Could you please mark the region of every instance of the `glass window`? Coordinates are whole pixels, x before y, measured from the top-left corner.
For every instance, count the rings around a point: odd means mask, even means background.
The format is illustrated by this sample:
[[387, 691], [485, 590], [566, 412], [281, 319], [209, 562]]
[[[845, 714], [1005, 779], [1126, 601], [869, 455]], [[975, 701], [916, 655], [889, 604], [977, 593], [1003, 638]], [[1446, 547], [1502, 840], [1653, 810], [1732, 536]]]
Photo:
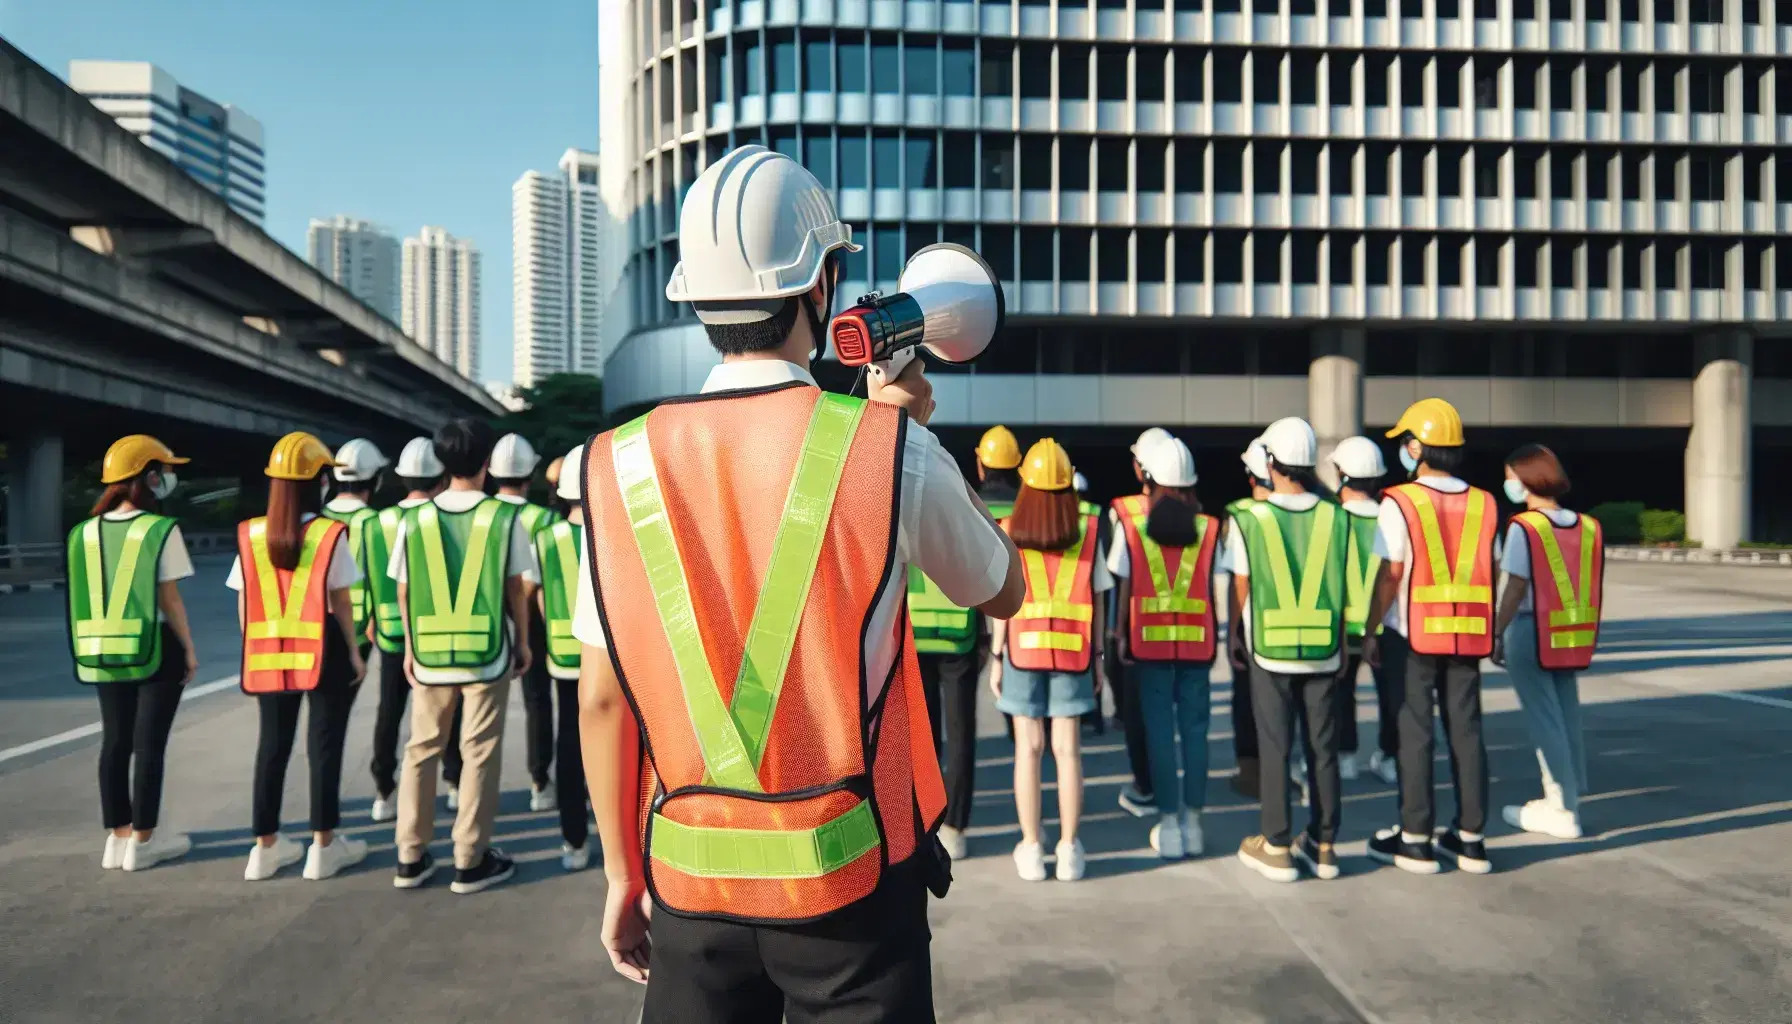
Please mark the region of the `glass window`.
[[1242, 85], [1244, 78], [1244, 50], [1232, 48], [1214, 49], [1212, 56], [1214, 64], [1214, 98], [1216, 102], [1231, 103], [1242, 102]]
[[1623, 112], [1635, 113], [1641, 110], [1640, 96], [1642, 89], [1642, 77], [1645, 64], [1639, 61], [1625, 61], [1620, 63], [1620, 78], [1621, 108]]
[[1101, 47], [1097, 52], [1097, 99], [1108, 101], [1125, 101], [1128, 97], [1128, 51], [1122, 47]]
[[1676, 180], [1677, 156], [1670, 151], [1656, 152], [1652, 157], [1655, 169], [1654, 198], [1659, 202], [1672, 201], [1677, 198], [1677, 185]]
[[1045, 191], [1051, 188], [1054, 162], [1052, 150], [1052, 137], [1028, 134], [1020, 137], [1021, 156], [1020, 163], [1021, 188], [1025, 190]]
[[1436, 101], [1439, 107], [1450, 109], [1459, 108], [1461, 104], [1461, 81], [1466, 60], [1460, 56], [1443, 56], [1438, 59], [1436, 73], [1437, 96]]
[[1327, 54], [1325, 59], [1328, 67], [1328, 103], [1332, 106], [1350, 106], [1353, 102], [1353, 82], [1356, 57], [1349, 53], [1333, 51]]
[[1205, 191], [1205, 157], [1206, 143], [1200, 140], [1188, 139], [1176, 139], [1174, 143], [1175, 177], [1175, 191], [1179, 193], [1199, 193]]
[[738, 64], [739, 76], [736, 81], [734, 96], [739, 97], [763, 93], [763, 48], [754, 37], [737, 37], [737, 51], [741, 56]]
[[1550, 105], [1552, 110], [1561, 111], [1573, 110], [1574, 104], [1574, 74], [1576, 61], [1564, 58], [1549, 61], [1550, 85]]
[[1272, 49], [1253, 50], [1251, 61], [1253, 68], [1253, 102], [1257, 104], [1274, 104], [1280, 102], [1280, 54]]
[[893, 286], [900, 276], [905, 257], [902, 245], [900, 227], [893, 224], [878, 224], [873, 226], [871, 234], [871, 251], [875, 284]]
[[1365, 194], [1375, 196], [1387, 196], [1391, 194], [1391, 164], [1395, 154], [1395, 148], [1391, 143], [1373, 142], [1366, 144], [1364, 165], [1365, 175]]
[[772, 42], [771, 89], [777, 93], [795, 93], [798, 88], [796, 61], [797, 48], [794, 38], [787, 36], [780, 38], [774, 38]]
[[910, 36], [904, 42], [907, 75], [906, 90], [909, 95], [929, 95], [938, 93], [938, 54], [933, 37], [917, 37]]
[[1335, 196], [1345, 196], [1352, 195], [1354, 191], [1354, 164], [1357, 147], [1355, 143], [1340, 141], [1328, 142], [1329, 160], [1329, 192]]
[[1475, 57], [1473, 63], [1475, 106], [1479, 109], [1496, 109], [1499, 105], [1499, 85], [1498, 78], [1503, 59], [1481, 55]]
[[898, 189], [903, 187], [900, 177], [902, 150], [900, 135], [894, 130], [877, 130], [873, 137], [872, 164], [875, 187], [882, 189]]
[[1090, 256], [1091, 232], [1088, 228], [1065, 227], [1060, 230], [1060, 251], [1059, 274], [1060, 280], [1066, 282], [1088, 282], [1091, 276]]
[[1311, 285], [1319, 283], [1319, 259], [1320, 233], [1312, 231], [1298, 231], [1291, 234], [1291, 243], [1292, 283], [1299, 285]]
[[1409, 144], [1400, 147], [1401, 167], [1401, 195], [1408, 197], [1421, 197], [1426, 194], [1425, 167], [1428, 147], [1422, 144]]
[[975, 152], [975, 135], [963, 132], [947, 132], [944, 137], [943, 148], [944, 182], [946, 189], [975, 189], [977, 164]]
[[1161, 48], [1140, 47], [1135, 53], [1136, 80], [1135, 87], [1137, 100], [1141, 102], [1163, 102], [1166, 96], [1165, 64], [1168, 52]]
[[1586, 190], [1588, 200], [1608, 200], [1610, 196], [1610, 180], [1611, 162], [1614, 156], [1610, 150], [1589, 150], [1586, 160]]
[[1099, 281], [1111, 283], [1123, 283], [1129, 280], [1130, 264], [1128, 232], [1122, 229], [1104, 229], [1097, 234]]
[[1091, 138], [1084, 136], [1062, 136], [1059, 141], [1059, 188], [1066, 192], [1076, 192], [1087, 191], [1090, 187]]
[[1621, 177], [1622, 199], [1632, 201], [1641, 200], [1641, 180], [1643, 176], [1644, 154], [1632, 151], [1624, 153], [1621, 159]]
[[1296, 51], [1292, 56], [1290, 71], [1290, 101], [1296, 104], [1312, 105], [1318, 102], [1318, 80], [1320, 53], [1316, 51]]
[[1689, 161], [1691, 199], [1697, 201], [1723, 201], [1725, 197], [1725, 162], [1723, 158], [1702, 151], [1693, 153]]
[[1757, 64], [1750, 64], [1743, 67], [1743, 87], [1742, 92], [1743, 108], [1744, 114], [1760, 114], [1766, 66]]
[[1502, 239], [1494, 236], [1476, 236], [1475, 243], [1476, 285], [1491, 288], [1500, 286], [1502, 255]]
[[1221, 139], [1214, 142], [1214, 169], [1216, 190], [1223, 193], [1238, 194], [1244, 192], [1244, 142], [1228, 139]]
[[732, 81], [730, 55], [725, 47], [719, 46], [708, 50], [708, 64], [707, 85], [709, 92], [709, 101], [713, 103], [725, 101], [728, 97], [728, 88]]
[[1604, 290], [1610, 288], [1610, 277], [1609, 273], [1611, 256], [1614, 245], [1613, 239], [1591, 239], [1588, 245], [1587, 272], [1589, 289]]
[[1573, 150], [1568, 149], [1551, 150], [1549, 157], [1551, 180], [1551, 199], [1569, 200], [1574, 198], [1575, 188], [1575, 162]]
[[1519, 58], [1514, 60], [1514, 104], [1516, 109], [1529, 110], [1537, 110], [1537, 81], [1540, 68], [1539, 62], [1532, 58]]
[[[1049, 47], [1033, 44], [1022, 44], [1020, 51], [1019, 72], [1019, 88], [1021, 98], [1048, 99], [1052, 94], [1052, 58]], [[990, 94], [989, 79], [985, 78], [985, 94]], [[1005, 86], [999, 94], [1005, 94], [1010, 90]]]
[[1389, 105], [1389, 94], [1393, 57], [1385, 54], [1371, 53], [1364, 57], [1365, 99], [1366, 105], [1384, 107]]
[[[1071, 44], [1066, 44], [1059, 47], [1058, 63], [1058, 78], [1060, 98], [1068, 100], [1088, 100], [1089, 72], [1090, 52], [1087, 46]], [[1027, 66], [1023, 63], [1023, 76]]]
[[1436, 157], [1437, 188], [1440, 196], [1458, 197], [1462, 196], [1462, 166], [1466, 156], [1466, 147], [1459, 144], [1445, 144], [1438, 147]]
[[1129, 187], [1129, 157], [1127, 140], [1120, 138], [1103, 138], [1097, 142], [1097, 183], [1099, 191], [1126, 192]]
[[1514, 148], [1515, 189], [1517, 199], [1538, 199], [1538, 163], [1543, 153], [1539, 147], [1523, 146]]
[[1175, 52], [1174, 86], [1176, 103], [1191, 103], [1202, 102], [1204, 95], [1204, 65], [1205, 51], [1179, 47]]
[[1553, 238], [1550, 244], [1551, 288], [1562, 289], [1575, 287], [1575, 260], [1578, 247], [1573, 239], [1562, 237]]
[[1438, 287], [1460, 287], [1462, 282], [1462, 248], [1465, 243], [1464, 237], [1459, 235], [1442, 235], [1438, 241]]
[[1670, 113], [1678, 111], [1675, 80], [1678, 69], [1672, 61], [1657, 61], [1653, 67], [1655, 107], [1657, 113]]
[[1007, 135], [986, 134], [982, 138], [982, 187], [986, 189], [1009, 190], [1014, 187], [1013, 164], [1013, 153], [1014, 137]]
[[1206, 232], [1191, 230], [1178, 230], [1174, 237], [1175, 280], [1179, 283], [1201, 283], [1205, 281], [1205, 250]]
[[1725, 72], [1722, 67], [1704, 62], [1696, 62], [1690, 68], [1690, 103], [1693, 113], [1725, 113]]
[[1745, 153], [1743, 157], [1744, 176], [1743, 174], [1744, 196], [1745, 201], [1760, 201], [1762, 197], [1762, 186], [1766, 155], [1759, 153]]
[[905, 262], [921, 249], [939, 241], [939, 225], [931, 223], [907, 223], [905, 231]]
[[1169, 240], [1167, 231], [1160, 229], [1139, 229], [1137, 233], [1135, 257], [1137, 279], [1142, 283], [1163, 283], [1167, 275], [1166, 254]]
[[[1044, 228], [1022, 227], [1021, 231], [1020, 276], [1023, 281], [1048, 282], [1053, 279], [1053, 232]], [[985, 227], [986, 237], [989, 229]]]
[[804, 45], [804, 65], [803, 74], [805, 91], [825, 93], [832, 91], [832, 66], [833, 52], [830, 43], [825, 39], [807, 39]]
[[1534, 288], [1539, 286], [1539, 281], [1542, 239], [1536, 236], [1520, 235], [1514, 237], [1516, 272], [1516, 288]]
[[971, 244], [969, 239], [954, 239], [953, 234], [958, 226], [947, 225], [947, 241], [957, 240], [980, 253], [1000, 280], [1011, 281], [1016, 279], [1014, 255], [1013, 227], [1006, 225], [990, 225], [982, 228], [982, 242], [980, 247]]
[[935, 158], [935, 138], [933, 133], [910, 131], [907, 136], [905, 169], [906, 175], [906, 186], [911, 189], [920, 188], [928, 189], [937, 188], [939, 184], [938, 173]]
[[1425, 102], [1425, 73], [1429, 60], [1416, 54], [1408, 54], [1403, 56], [1400, 61], [1401, 93], [1401, 106], [1413, 108], [1423, 107]]
[[850, 133], [843, 133], [840, 138], [840, 187], [862, 189], [870, 187], [866, 138], [862, 133], [855, 131]]
[[873, 38], [872, 51], [872, 76], [873, 90], [879, 94], [897, 94], [900, 90], [900, 51], [894, 38], [885, 36], [877, 36]]
[[1658, 291], [1677, 289], [1681, 286], [1679, 271], [1679, 255], [1682, 243], [1678, 241], [1667, 239], [1657, 239], [1653, 245], [1655, 253], [1655, 286]]
[[1611, 61], [1587, 61], [1584, 67], [1584, 80], [1586, 92], [1586, 107], [1591, 112], [1605, 112], [1609, 107], [1609, 93], [1608, 84], [1612, 69]]
[[832, 139], [827, 135], [810, 134], [803, 140], [803, 165], [825, 186], [830, 187], [834, 186]]
[[[951, 96], [973, 96], [975, 91], [975, 54], [973, 41], [963, 39], [948, 39], [943, 42], [942, 65], [944, 94]], [[1006, 94], [1008, 90], [1004, 88], [1001, 93]]]
[[1283, 147], [1282, 143], [1261, 139], [1254, 142], [1252, 146], [1252, 157], [1253, 167], [1252, 188], [1254, 193], [1260, 195], [1269, 195], [1278, 194], [1281, 190], [1281, 166]]
[[[986, 97], [1011, 97], [1014, 91], [1013, 70], [1013, 48], [1011, 44], [992, 40], [985, 40], [982, 45], [979, 79], [981, 94]], [[1047, 81], [1049, 86], [1049, 69]]]
[[1166, 157], [1168, 140], [1163, 138], [1139, 137], [1135, 142], [1135, 165], [1136, 187], [1140, 193], [1162, 193], [1166, 186]]
[[1243, 284], [1245, 232], [1236, 230], [1220, 230], [1213, 233], [1213, 257], [1215, 282], [1222, 284]]
[[1367, 284], [1373, 286], [1387, 286], [1390, 282], [1390, 249], [1394, 236], [1388, 233], [1374, 232], [1364, 236], [1365, 254], [1365, 275]]
[[1328, 243], [1329, 283], [1334, 286], [1354, 286], [1354, 252], [1356, 236], [1350, 234], [1333, 232]]
[[840, 90], [847, 93], [863, 93], [867, 91], [866, 70], [866, 46], [862, 41], [843, 41], [837, 47], [839, 72]]
[[770, 134], [771, 149], [800, 162], [800, 152], [794, 127], [776, 127], [771, 129]]
[[867, 226], [863, 224], [851, 225], [853, 240], [862, 247], [857, 253], [848, 252], [843, 254], [843, 280], [853, 282], [869, 282], [870, 254], [868, 247], [870, 243]]

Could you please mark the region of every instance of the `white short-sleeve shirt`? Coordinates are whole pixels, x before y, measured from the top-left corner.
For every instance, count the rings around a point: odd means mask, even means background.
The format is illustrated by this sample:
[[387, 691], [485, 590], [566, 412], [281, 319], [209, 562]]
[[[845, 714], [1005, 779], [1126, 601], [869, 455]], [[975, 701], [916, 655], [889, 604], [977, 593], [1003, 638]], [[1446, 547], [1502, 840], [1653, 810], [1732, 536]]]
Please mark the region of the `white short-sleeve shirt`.
[[[951, 601], [963, 607], [975, 607], [997, 596], [1006, 578], [1008, 563], [1007, 547], [980, 502], [974, 499], [958, 466], [931, 431], [910, 420], [905, 435], [897, 513], [897, 532], [892, 571], [874, 605], [864, 644], [868, 701], [876, 698], [898, 653], [894, 630], [910, 563], [917, 564]], [[701, 392], [765, 388], [795, 382], [816, 386], [808, 370], [781, 360], [748, 360], [722, 363], [710, 372]], [[583, 644], [598, 648], [608, 647], [593, 593], [588, 552], [582, 548], [573, 633]], [[610, 600], [647, 600], [647, 595], [610, 595]]]
[[[1378, 526], [1373, 553], [1381, 557], [1384, 562], [1406, 564], [1410, 556], [1408, 530], [1404, 515], [1399, 506], [1392, 497], [1383, 497], [1378, 514]], [[1406, 637], [1407, 622], [1408, 588], [1403, 583], [1398, 589], [1398, 599], [1391, 604], [1383, 620], [1384, 627]], [[1468, 490], [1469, 485], [1458, 477], [1428, 475], [1415, 477], [1415, 482], [1442, 493], [1461, 493]]]
[[[176, 581], [194, 576], [195, 571], [180, 528], [178, 524], [171, 528], [166, 538], [158, 560], [157, 583]], [[143, 510], [134, 508], [127, 511], [117, 511], [104, 513], [101, 518], [109, 522], [126, 522], [144, 514]]]
[[[1266, 658], [1253, 652], [1253, 657], [1257, 664], [1266, 671], [1282, 674], [1318, 674], [1337, 671], [1341, 664], [1341, 649], [1327, 659], [1320, 661], [1299, 661]], [[1247, 549], [1242, 530], [1234, 528], [1227, 531], [1221, 571], [1242, 578], [1248, 578], [1250, 573]], [[1316, 507], [1320, 500], [1318, 495], [1310, 492], [1290, 493], [1274, 492], [1265, 500], [1290, 512], [1304, 512]], [[1251, 646], [1252, 628], [1251, 606], [1247, 590], [1247, 598], [1240, 612], [1247, 646]]]
[[[346, 543], [338, 543], [333, 550], [326, 580], [326, 589], [333, 591], [351, 587], [362, 579], [363, 575]], [[230, 590], [239, 591], [243, 590], [243, 579], [240, 555], [234, 561], [225, 584]], [[318, 517], [314, 514], [306, 513], [301, 519], [301, 525], [307, 524]]]
[[[1532, 567], [1529, 542], [1524, 527], [1514, 521], [1508, 528], [1504, 540], [1501, 569], [1510, 578], [1531, 579]], [[1574, 526], [1579, 517], [1574, 511], [1559, 508], [1539, 510], [1557, 527], [1566, 528]], [[1518, 609], [1519, 614], [1532, 613], [1534, 606], [1531, 589], [1527, 588]]]

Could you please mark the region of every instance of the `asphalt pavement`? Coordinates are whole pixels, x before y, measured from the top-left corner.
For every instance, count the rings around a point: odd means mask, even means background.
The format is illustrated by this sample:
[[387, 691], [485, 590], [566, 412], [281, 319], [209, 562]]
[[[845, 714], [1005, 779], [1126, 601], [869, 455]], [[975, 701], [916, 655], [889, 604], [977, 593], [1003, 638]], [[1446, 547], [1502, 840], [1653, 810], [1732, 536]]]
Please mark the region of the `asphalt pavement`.
[[[1568, 843], [1491, 828], [1495, 874], [1415, 877], [1366, 861], [1363, 840], [1396, 817], [1392, 791], [1373, 779], [1346, 784], [1340, 880], [1277, 885], [1249, 873], [1231, 856], [1257, 815], [1223, 783], [1231, 768], [1228, 672], [1216, 672], [1206, 856], [1165, 866], [1145, 846], [1147, 826], [1114, 804], [1126, 770], [1117, 731], [1087, 739], [1089, 878], [1077, 884], [1019, 882], [1007, 854], [1018, 836], [1008, 784], [1012, 752], [986, 700], [971, 851], [948, 900], [933, 903], [936, 995], [942, 1022], [1501, 1022], [1507, 1024], [1566, 1022], [1792, 1022], [1792, 570], [1613, 564], [1600, 662], [1581, 684], [1594, 792], [1582, 807], [1589, 838]], [[345, 776], [345, 830], [374, 844], [366, 864], [332, 881], [243, 882], [256, 711], [229, 681], [184, 703], [171, 743], [164, 826], [190, 831], [197, 847], [187, 859], [134, 875], [100, 871], [94, 699], [70, 679], [60, 593], [0, 595], [0, 1022], [485, 1022], [491, 1020], [633, 1022], [641, 991], [612, 974], [599, 944], [602, 872], [562, 873], [555, 815], [528, 812], [520, 699], [511, 703], [498, 842], [521, 862], [516, 881], [478, 896], [454, 897], [443, 884], [408, 893], [391, 889], [392, 828], [368, 822], [371, 687], [354, 711]], [[1494, 806], [1536, 796], [1538, 770], [1504, 674], [1489, 669], [1484, 703]], [[207, 559], [186, 593], [200, 641], [200, 683], [234, 673], [237, 634], [221, 561]], [[301, 748], [288, 775], [287, 833], [302, 837], [307, 795]], [[1440, 814], [1453, 807], [1443, 747], [1439, 751]], [[438, 820], [438, 856], [448, 855], [446, 810]], [[1056, 836], [1054, 794], [1047, 792], [1048, 841]], [[1363, 722], [1375, 713], [1364, 675]]]

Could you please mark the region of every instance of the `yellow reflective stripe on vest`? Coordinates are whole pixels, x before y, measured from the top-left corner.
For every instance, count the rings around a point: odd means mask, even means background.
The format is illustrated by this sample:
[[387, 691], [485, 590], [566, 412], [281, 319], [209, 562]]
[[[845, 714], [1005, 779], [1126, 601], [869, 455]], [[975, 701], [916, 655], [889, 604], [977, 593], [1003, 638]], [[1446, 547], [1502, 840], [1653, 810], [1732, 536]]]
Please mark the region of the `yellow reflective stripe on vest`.
[[1173, 626], [1145, 625], [1142, 629], [1142, 639], [1147, 642], [1182, 642], [1197, 643], [1204, 642], [1206, 638], [1206, 627], [1199, 625], [1177, 625]]
[[[1050, 580], [1042, 551], [1030, 548], [1020, 549], [1028, 586], [1028, 592], [1035, 600], [1024, 603], [1016, 618], [1053, 618], [1072, 621], [1089, 622], [1093, 617], [1093, 605], [1071, 601], [1082, 548], [1087, 539], [1087, 530], [1082, 528], [1076, 541], [1062, 553], [1056, 578]], [[1057, 648], [1080, 650], [1080, 645], [1075, 648]]]
[[560, 659], [576, 658], [582, 654], [581, 644], [574, 635], [570, 621], [552, 621], [547, 623], [548, 644], [549, 652]]
[[89, 519], [82, 530], [88, 609], [100, 617], [74, 622], [75, 649], [78, 656], [134, 655], [140, 652], [146, 623], [125, 617], [128, 596], [134, 585], [143, 542], [156, 520], [153, 516], [142, 515], [133, 520], [128, 528], [108, 594], [103, 576], [103, 556], [100, 540], [100, 517]]
[[1423, 619], [1425, 632], [1439, 634], [1461, 634], [1476, 635], [1488, 633], [1488, 623], [1486, 619], [1478, 616], [1450, 616], [1436, 617], [1428, 616]]
[[709, 878], [817, 878], [838, 870], [877, 848], [880, 842], [877, 824], [869, 803], [862, 800], [847, 811], [816, 828], [783, 831], [690, 826], [656, 814], [651, 824], [650, 847], [652, 858], [684, 874]]
[[1419, 603], [1487, 604], [1492, 600], [1491, 586], [1471, 585], [1473, 569], [1480, 541], [1480, 528], [1486, 512], [1485, 505], [1490, 499], [1471, 491], [1460, 538], [1454, 575], [1446, 562], [1443, 538], [1435, 507], [1424, 486], [1420, 485], [1408, 492], [1419, 520], [1422, 539], [1432, 572], [1433, 585], [1412, 587], [1410, 600]]
[[[1578, 593], [1568, 573], [1567, 566], [1554, 532], [1555, 526], [1542, 512], [1530, 511], [1519, 516], [1533, 526], [1544, 553], [1547, 566], [1554, 583], [1561, 608], [1550, 612], [1547, 624], [1553, 628], [1596, 624], [1600, 610], [1591, 603], [1591, 578], [1593, 574], [1594, 549], [1597, 541], [1591, 521], [1584, 515], [1578, 517], [1581, 534], [1580, 584]], [[1592, 646], [1593, 630], [1552, 634], [1550, 646], [1559, 648]], [[1583, 635], [1586, 642], [1578, 642]]]
[[308, 671], [315, 666], [315, 656], [309, 652], [274, 652], [261, 654], [250, 654], [248, 667], [250, 671]]
[[438, 653], [456, 650], [483, 651], [489, 643], [490, 616], [472, 614], [489, 546], [489, 535], [498, 510], [495, 503], [486, 500], [477, 507], [465, 547], [465, 554], [454, 592], [451, 598], [438, 510], [433, 502], [419, 506], [418, 520], [434, 614], [418, 616], [414, 624], [415, 642], [421, 652]]
[[[266, 620], [246, 623], [245, 634], [250, 639], [319, 639], [322, 635], [322, 623], [305, 622], [301, 617], [304, 596], [308, 589], [322, 536], [331, 528], [332, 520], [319, 516], [306, 525], [296, 567], [293, 571], [285, 601], [280, 595], [276, 573], [269, 554], [266, 540], [267, 520], [263, 517], [252, 522], [249, 533], [249, 544], [254, 561]], [[252, 657], [250, 669], [276, 666], [257, 666]]]
[[[569, 613], [576, 609], [576, 593], [579, 578], [577, 528], [561, 531], [551, 525], [543, 531], [559, 570], [559, 579], [552, 581], [564, 589], [565, 607]], [[581, 644], [572, 634], [572, 619], [547, 618], [545, 614], [549, 652], [555, 657], [562, 660], [577, 658], [581, 653]], [[550, 581], [544, 575], [544, 585]], [[544, 600], [544, 608], [550, 603]]]
[[[1207, 520], [1203, 517], [1196, 517], [1196, 540], [1184, 550], [1174, 582], [1169, 579], [1162, 547], [1149, 536], [1144, 528], [1149, 515], [1143, 511], [1135, 511], [1130, 517], [1144, 553], [1155, 596], [1141, 598], [1141, 614], [1179, 613], [1186, 614], [1203, 614], [1207, 608], [1207, 601], [1188, 596], [1194, 583], [1195, 564], [1205, 539]], [[1154, 639], [1148, 635], [1143, 639]]]
[[1261, 609], [1265, 635], [1262, 642], [1267, 646], [1330, 645], [1333, 613], [1318, 606], [1337, 507], [1323, 500], [1316, 505], [1297, 600], [1293, 574], [1279, 521], [1267, 503], [1258, 503], [1247, 510], [1262, 526], [1272, 582], [1277, 598], [1277, 609]]
[[1173, 597], [1154, 597], [1140, 598], [1142, 614], [1202, 614], [1207, 611], [1208, 603], [1204, 598]]
[[1084, 639], [1080, 633], [1071, 633], [1051, 631], [1018, 632], [1017, 641], [1019, 648], [1027, 650], [1056, 650], [1079, 652], [1084, 649]]
[[1349, 534], [1345, 578], [1346, 590], [1345, 621], [1351, 632], [1359, 634], [1366, 631], [1372, 589], [1383, 559], [1371, 551], [1366, 556], [1353, 528]]
[[1087, 622], [1093, 621], [1093, 605], [1079, 604], [1066, 600], [1053, 599], [1023, 603], [1016, 617], [1024, 619], [1057, 619], [1070, 621]]

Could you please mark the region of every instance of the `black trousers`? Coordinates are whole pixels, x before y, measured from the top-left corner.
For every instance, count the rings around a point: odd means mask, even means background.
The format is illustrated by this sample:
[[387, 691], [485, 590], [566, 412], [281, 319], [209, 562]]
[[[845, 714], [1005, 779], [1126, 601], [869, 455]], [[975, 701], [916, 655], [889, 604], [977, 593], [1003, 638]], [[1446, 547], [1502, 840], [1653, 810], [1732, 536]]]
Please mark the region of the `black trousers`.
[[1321, 844], [1335, 841], [1341, 810], [1335, 673], [1292, 675], [1268, 672], [1253, 664], [1250, 674], [1260, 757], [1261, 832], [1272, 845], [1288, 846], [1291, 838], [1288, 760], [1297, 716], [1304, 726], [1303, 753], [1308, 767], [1308, 794], [1312, 811], [1307, 831]]
[[[1396, 758], [1398, 751], [1398, 723], [1401, 698], [1400, 687], [1394, 684], [1395, 677], [1387, 671], [1385, 661], [1382, 667], [1370, 666], [1378, 703], [1378, 748], [1387, 758]], [[1336, 689], [1339, 708], [1339, 751], [1344, 754], [1355, 754], [1359, 749], [1357, 714], [1357, 679], [1361, 660], [1360, 645], [1349, 652], [1343, 684]]]
[[526, 763], [533, 785], [539, 789], [549, 786], [555, 754], [554, 682], [547, 669], [545, 621], [538, 612], [530, 616], [529, 636], [531, 667], [521, 680], [521, 687], [526, 719]]
[[405, 653], [402, 649], [397, 652], [377, 651], [378, 703], [372, 739], [371, 771], [377, 795], [390, 798], [396, 791], [400, 753], [398, 742], [400, 729], [404, 721], [410, 686], [404, 674]]
[[890, 868], [878, 888], [868, 897], [818, 922], [799, 926], [759, 926], [681, 918], [656, 905], [652, 923], [652, 968], [642, 1024], [917, 1024], [932, 1024], [934, 1018], [926, 889], [911, 862]]
[[1408, 639], [1388, 630], [1381, 639], [1384, 671], [1403, 684], [1398, 727], [1399, 752], [1398, 767], [1402, 830], [1416, 836], [1431, 836], [1436, 820], [1433, 774], [1434, 743], [1433, 708], [1440, 715], [1448, 743], [1457, 803], [1455, 827], [1475, 834], [1485, 830], [1489, 785], [1482, 724], [1481, 677], [1478, 657], [1425, 655], [1412, 652]]
[[1235, 760], [1241, 763], [1247, 759], [1259, 759], [1258, 731], [1251, 676], [1256, 672], [1254, 665], [1244, 670], [1234, 669], [1230, 704]]
[[1111, 639], [1104, 654], [1106, 674], [1113, 690], [1116, 713], [1121, 722], [1126, 753], [1135, 791], [1146, 798], [1155, 797], [1146, 742], [1142, 705], [1139, 699], [1139, 688], [1137, 679], [1129, 675], [1126, 665], [1119, 660], [1117, 641]]
[[980, 644], [964, 654], [922, 654], [918, 658], [936, 751], [944, 751], [944, 779], [947, 801], [943, 825], [962, 830], [968, 827], [973, 803], [976, 756], [976, 716], [978, 681], [988, 652]]
[[461, 777], [463, 764], [460, 748], [462, 725], [462, 707], [457, 700], [451, 722], [449, 735], [442, 754], [443, 774], [444, 779], [448, 784], [457, 788]]
[[[186, 651], [170, 628], [162, 626], [162, 664], [153, 678], [136, 683], [109, 683], [96, 686], [102, 721], [102, 740], [98, 767], [103, 827], [110, 830], [131, 826], [138, 831], [150, 831], [157, 826], [163, 786], [166, 746], [184, 689], [181, 679], [185, 672]], [[131, 769], [135, 757], [135, 777]]]
[[332, 622], [326, 622], [327, 643], [323, 676], [317, 688], [306, 693], [257, 694], [260, 714], [260, 731], [254, 771], [252, 807], [252, 833], [258, 837], [278, 833], [286, 774], [295, 739], [301, 704], [309, 704], [307, 731], [307, 754], [310, 772], [310, 827], [312, 831], [334, 830], [340, 823], [340, 788], [347, 724], [359, 686], [351, 686], [346, 663], [346, 648]]
[[556, 794], [563, 839], [576, 848], [582, 848], [588, 840], [590, 828], [587, 805], [588, 795], [583, 767], [579, 721], [578, 680], [553, 680], [558, 699], [558, 734], [557, 756], [559, 769], [555, 776]]

